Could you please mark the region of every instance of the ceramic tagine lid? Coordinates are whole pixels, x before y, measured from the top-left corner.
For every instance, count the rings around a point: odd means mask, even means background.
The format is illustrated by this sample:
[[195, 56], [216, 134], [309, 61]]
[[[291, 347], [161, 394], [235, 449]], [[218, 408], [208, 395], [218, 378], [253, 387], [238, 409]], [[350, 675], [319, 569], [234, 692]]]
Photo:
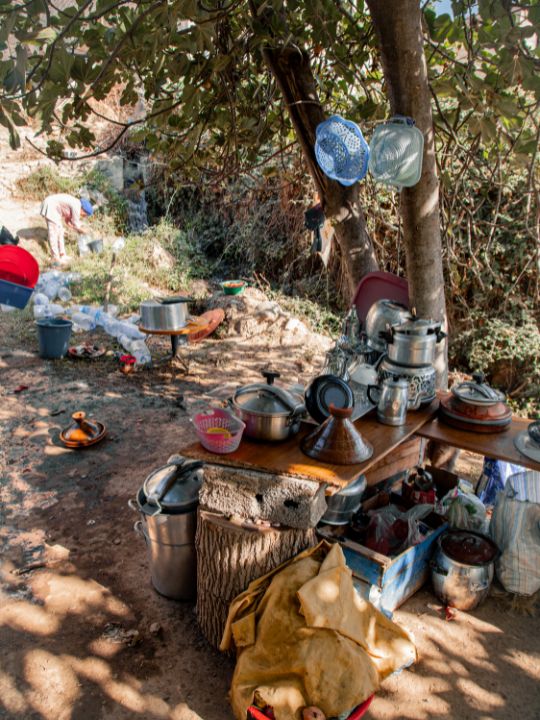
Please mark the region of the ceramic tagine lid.
[[106, 430], [104, 424], [97, 421], [87, 419], [86, 414], [82, 411], [78, 411], [72, 414], [72, 423], [60, 433], [60, 439], [69, 447], [84, 447], [97, 442], [105, 436]]
[[300, 449], [307, 455], [321, 462], [343, 465], [353, 465], [363, 462], [371, 457], [373, 453], [373, 448], [360, 434], [350, 419], [353, 411], [353, 407], [345, 408], [339, 408], [330, 403], [329, 409], [330, 415], [315, 431], [303, 438]]

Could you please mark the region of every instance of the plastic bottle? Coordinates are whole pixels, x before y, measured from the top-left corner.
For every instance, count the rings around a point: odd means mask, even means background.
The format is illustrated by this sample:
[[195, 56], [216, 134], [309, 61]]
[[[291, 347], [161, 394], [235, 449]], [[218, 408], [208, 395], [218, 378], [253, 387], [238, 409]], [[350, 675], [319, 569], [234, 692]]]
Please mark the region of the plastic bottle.
[[118, 321], [117, 328], [117, 335], [124, 335], [131, 339], [140, 340], [144, 340], [145, 336], [134, 324], [124, 321]]
[[71, 292], [67, 287], [64, 286], [59, 289], [58, 293], [58, 297], [60, 301], [64, 302], [68, 302], [72, 297], [72, 293]]
[[119, 309], [117, 305], [109, 304], [108, 307], [107, 314], [112, 317], [116, 317], [118, 313]]
[[81, 273], [75, 272], [70, 272], [66, 273], [66, 280], [67, 284], [76, 283], [80, 282], [82, 280], [82, 276]]
[[72, 314], [72, 319], [73, 323], [84, 330], [95, 330], [95, 323], [92, 317], [87, 314], [80, 312], [76, 312]]
[[45, 304], [34, 304], [33, 313], [36, 320], [45, 318], [50, 316], [49, 307], [49, 303]]
[[60, 287], [59, 283], [54, 280], [49, 280], [51, 281], [46, 282], [42, 290], [43, 293], [47, 296], [49, 300], [54, 300], [57, 296]]
[[49, 303], [49, 298], [44, 293], [40, 292], [34, 292], [33, 297], [34, 306], [35, 305], [45, 305]]

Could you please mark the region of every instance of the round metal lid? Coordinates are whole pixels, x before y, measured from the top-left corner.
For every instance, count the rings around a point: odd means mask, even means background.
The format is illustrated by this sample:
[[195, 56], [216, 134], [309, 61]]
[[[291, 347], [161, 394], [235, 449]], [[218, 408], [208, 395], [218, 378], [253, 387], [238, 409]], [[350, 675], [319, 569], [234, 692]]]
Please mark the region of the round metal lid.
[[483, 566], [489, 564], [495, 559], [499, 552], [497, 547], [493, 541], [487, 537], [475, 532], [463, 530], [459, 530], [446, 533], [441, 540], [441, 547], [443, 551], [450, 559], [465, 565]]
[[146, 479], [143, 484], [143, 490], [148, 505], [155, 506], [157, 511], [172, 512], [177, 513], [186, 512], [194, 508], [198, 504], [199, 491], [203, 480], [202, 463], [186, 461], [181, 464], [168, 464], [153, 471]]
[[492, 405], [496, 403], [505, 401], [505, 395], [501, 392], [491, 387], [484, 382], [485, 376], [481, 373], [473, 373], [473, 381], [466, 381], [452, 388], [451, 392], [458, 400], [475, 405]]
[[439, 332], [441, 328], [441, 323], [430, 319], [414, 318], [394, 327], [394, 332], [412, 335], [426, 335], [435, 334]]
[[234, 403], [245, 410], [263, 415], [280, 416], [287, 416], [301, 408], [302, 405], [301, 400], [288, 391], [273, 384], [274, 380], [280, 374], [267, 371], [262, 373], [267, 379], [267, 383], [256, 383], [239, 388], [234, 395]]

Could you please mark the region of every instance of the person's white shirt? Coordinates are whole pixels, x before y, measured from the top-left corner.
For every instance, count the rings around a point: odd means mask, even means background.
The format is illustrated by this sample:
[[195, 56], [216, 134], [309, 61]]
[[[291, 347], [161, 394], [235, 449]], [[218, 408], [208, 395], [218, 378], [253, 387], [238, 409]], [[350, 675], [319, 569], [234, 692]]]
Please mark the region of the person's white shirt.
[[82, 229], [81, 222], [81, 203], [79, 199], [66, 193], [61, 193], [48, 196], [44, 200], [41, 207], [40, 214], [48, 220], [56, 224], [61, 226], [63, 222], [80, 233]]

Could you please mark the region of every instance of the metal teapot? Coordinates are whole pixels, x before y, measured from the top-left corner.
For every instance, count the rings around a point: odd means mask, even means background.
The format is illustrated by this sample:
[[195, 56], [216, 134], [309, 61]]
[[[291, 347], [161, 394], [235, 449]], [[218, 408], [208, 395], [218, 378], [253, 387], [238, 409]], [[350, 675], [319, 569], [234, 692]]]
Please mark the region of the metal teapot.
[[409, 383], [403, 379], [384, 378], [382, 385], [382, 389], [379, 390], [378, 386], [368, 386], [368, 398], [377, 404], [377, 418], [381, 423], [394, 426], [400, 426], [405, 424], [408, 404], [409, 400]]

